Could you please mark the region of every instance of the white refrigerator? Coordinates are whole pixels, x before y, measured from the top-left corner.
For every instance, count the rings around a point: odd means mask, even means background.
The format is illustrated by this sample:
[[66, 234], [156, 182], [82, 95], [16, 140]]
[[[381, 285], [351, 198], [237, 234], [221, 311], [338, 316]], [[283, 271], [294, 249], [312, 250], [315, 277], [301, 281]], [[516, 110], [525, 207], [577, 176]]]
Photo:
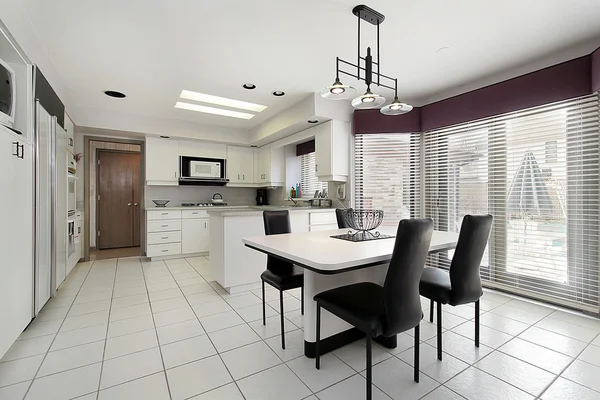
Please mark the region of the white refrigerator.
[[51, 115], [36, 101], [36, 207], [36, 226], [35, 283], [34, 310], [37, 315], [65, 278], [66, 273], [67, 253], [67, 161], [65, 154], [67, 150], [67, 136], [65, 131], [58, 125], [56, 117]]

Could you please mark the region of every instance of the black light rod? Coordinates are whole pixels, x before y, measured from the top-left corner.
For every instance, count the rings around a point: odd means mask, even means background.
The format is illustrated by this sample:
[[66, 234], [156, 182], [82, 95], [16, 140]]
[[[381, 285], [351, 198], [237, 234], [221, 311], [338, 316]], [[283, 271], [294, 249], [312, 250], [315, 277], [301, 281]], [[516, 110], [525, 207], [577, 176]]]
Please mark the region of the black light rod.
[[[346, 64], [352, 67], [362, 69], [360, 70], [365, 70], [365, 68], [363, 67], [361, 67], [349, 62], [342, 59], [337, 60], [342, 63]], [[386, 78], [390, 80], [395, 80], [396, 78], [391, 77], [384, 74], [382, 74], [378, 72], [373, 72], [374, 75], [379, 75], [384, 78]]]
[[[355, 74], [349, 73], [345, 71], [341, 70], [338, 71], [338, 72], [345, 75], [352, 77], [360, 81], [366, 81], [364, 78], [360, 77]], [[395, 90], [394, 87], [383, 84], [379, 84], [378, 86], [386, 88], [391, 90]]]

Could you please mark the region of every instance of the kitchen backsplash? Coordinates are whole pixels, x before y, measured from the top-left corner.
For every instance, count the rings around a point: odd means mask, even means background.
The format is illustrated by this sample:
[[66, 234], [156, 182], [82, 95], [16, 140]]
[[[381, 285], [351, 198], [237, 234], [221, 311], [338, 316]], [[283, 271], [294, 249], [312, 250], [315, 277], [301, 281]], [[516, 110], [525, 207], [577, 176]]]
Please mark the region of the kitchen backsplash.
[[147, 207], [155, 207], [151, 200], [170, 200], [169, 206], [177, 206], [184, 202], [193, 202], [197, 203], [204, 202], [209, 202], [215, 193], [220, 193], [223, 197], [224, 201], [229, 205], [256, 205], [256, 188], [233, 188], [213, 186], [179, 186], [175, 187], [171, 186], [146, 186], [146, 203]]

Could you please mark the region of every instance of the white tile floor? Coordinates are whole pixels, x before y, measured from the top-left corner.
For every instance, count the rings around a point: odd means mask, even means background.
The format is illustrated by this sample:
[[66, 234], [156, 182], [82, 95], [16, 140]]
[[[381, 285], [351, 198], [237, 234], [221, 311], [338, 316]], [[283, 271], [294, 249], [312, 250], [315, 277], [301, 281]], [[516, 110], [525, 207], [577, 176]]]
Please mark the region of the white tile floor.
[[[79, 264], [39, 316], [0, 361], [0, 400], [72, 399], [217, 400], [354, 400], [364, 399], [365, 348], [362, 340], [323, 356], [321, 371], [314, 370], [314, 360], [303, 357], [303, 333], [298, 290], [286, 293], [286, 351], [280, 348], [277, 291], [268, 289], [268, 325], [263, 327], [259, 290], [231, 295], [222, 290], [210, 277], [208, 259], [201, 257], [163, 262], [148, 262], [138, 258], [112, 259]], [[428, 301], [422, 301], [426, 317], [421, 326], [421, 383], [412, 382], [413, 341], [410, 332], [399, 335], [397, 349], [374, 348], [374, 398], [411, 400], [500, 399], [587, 400], [600, 398], [600, 320], [581, 316], [486, 290], [482, 300], [481, 347], [476, 349], [473, 343], [473, 306], [444, 307], [444, 361], [436, 360], [435, 326], [428, 321]]]

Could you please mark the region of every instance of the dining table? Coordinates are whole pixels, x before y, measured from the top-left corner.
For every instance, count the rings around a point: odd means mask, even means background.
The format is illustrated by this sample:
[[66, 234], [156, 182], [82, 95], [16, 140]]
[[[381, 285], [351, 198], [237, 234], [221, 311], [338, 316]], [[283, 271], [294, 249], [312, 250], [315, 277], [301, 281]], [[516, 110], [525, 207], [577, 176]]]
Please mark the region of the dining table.
[[[393, 251], [397, 226], [380, 226], [374, 235], [389, 236], [393, 237], [364, 241], [350, 241], [332, 237], [349, 233], [348, 229], [329, 230], [273, 235], [266, 235], [242, 238], [242, 242], [247, 247], [298, 266], [304, 269], [304, 355], [311, 358], [315, 357], [316, 302], [312, 299], [320, 292], [346, 285], [363, 282], [372, 282], [383, 285]], [[321, 322], [321, 354], [331, 351], [364, 337], [363, 333], [327, 311], [322, 309]], [[429, 248], [430, 254], [455, 249], [458, 239], [458, 233], [434, 230]], [[397, 344], [396, 336], [382, 337], [373, 339], [387, 348], [395, 348]]]

